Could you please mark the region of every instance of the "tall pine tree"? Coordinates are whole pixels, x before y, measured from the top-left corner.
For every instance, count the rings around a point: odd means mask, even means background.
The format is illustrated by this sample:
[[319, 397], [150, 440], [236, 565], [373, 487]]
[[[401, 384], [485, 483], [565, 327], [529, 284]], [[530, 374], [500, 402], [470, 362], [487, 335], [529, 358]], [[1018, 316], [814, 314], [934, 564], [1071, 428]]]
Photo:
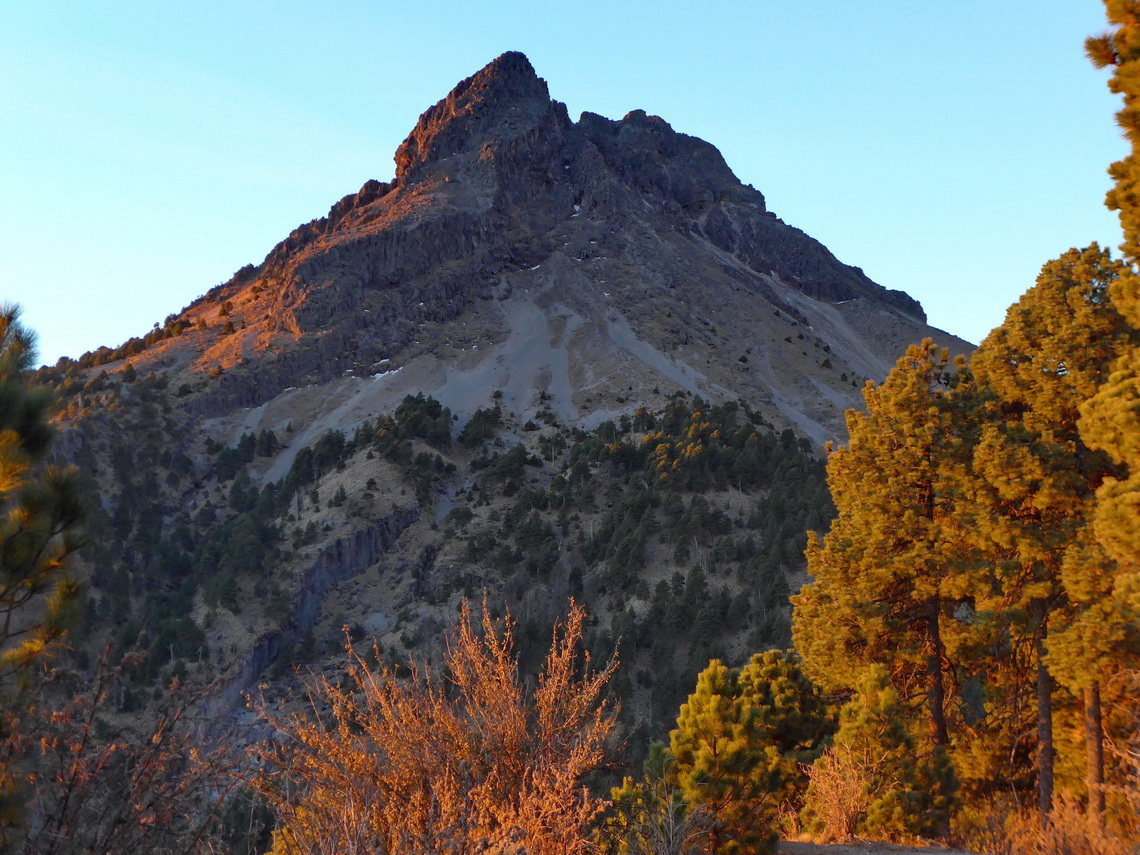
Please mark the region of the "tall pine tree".
[[957, 374], [947, 365], [948, 355], [929, 340], [909, 348], [880, 387], [869, 383], [864, 391], [867, 412], [848, 411], [848, 446], [830, 450], [827, 481], [838, 513], [822, 543], [812, 534], [807, 549], [808, 571], [814, 578], [794, 599], [793, 639], [811, 678], [827, 690], [851, 689], [869, 664], [887, 666], [893, 684], [902, 688], [905, 703], [926, 713], [929, 746], [948, 746], [947, 683], [951, 676], [946, 637], [961, 591], [952, 560], [952, 509], [941, 487], [941, 469], [956, 440], [950, 391]]
[[[1140, 349], [1133, 347], [1121, 354], [1100, 390], [1083, 408], [1082, 435], [1090, 447], [1103, 449], [1126, 469], [1117, 477], [1107, 478], [1098, 491], [1095, 525], [1097, 540], [1127, 575], [1120, 580], [1121, 595], [1126, 595], [1133, 609], [1140, 608], [1140, 404]], [[1125, 238], [1121, 248], [1127, 265], [1111, 289], [1114, 305], [1134, 328], [1140, 329], [1140, 275], [1136, 274], [1140, 258], [1140, 64], [1140, 2], [1136, 0], [1106, 0], [1106, 12], [1112, 28], [1107, 34], [1086, 40], [1086, 52], [1096, 66], [1113, 68], [1109, 89], [1123, 96], [1124, 106], [1117, 114], [1117, 122], [1132, 147], [1128, 155], [1108, 169], [1115, 185], [1106, 196], [1106, 207], [1117, 211]]]
[[[1082, 251], [1072, 250], [1044, 266], [1035, 286], [1010, 308], [1003, 324], [992, 332], [973, 355], [970, 368], [986, 399], [983, 426], [973, 454], [972, 506], [968, 528], [985, 559], [975, 590], [978, 612], [997, 624], [1016, 650], [1028, 651], [1036, 668], [1039, 806], [1043, 814], [1051, 810], [1054, 752], [1052, 728], [1054, 665], [1067, 660], [1066, 681], [1075, 693], [1086, 692], [1089, 721], [1099, 720], [1098, 694], [1089, 669], [1099, 652], [1077, 644], [1078, 637], [1088, 637], [1087, 623], [1104, 619], [1097, 603], [1101, 594], [1112, 590], [1115, 566], [1082, 535], [1092, 514], [1096, 489], [1114, 469], [1107, 455], [1090, 450], [1080, 439], [1077, 427], [1080, 405], [1096, 391], [1113, 359], [1131, 344], [1133, 332], [1107, 296], [1122, 267], [1095, 244]], [[1102, 735], [1090, 730], [1090, 755]], [[1058, 641], [1070, 635], [1063, 651]]]

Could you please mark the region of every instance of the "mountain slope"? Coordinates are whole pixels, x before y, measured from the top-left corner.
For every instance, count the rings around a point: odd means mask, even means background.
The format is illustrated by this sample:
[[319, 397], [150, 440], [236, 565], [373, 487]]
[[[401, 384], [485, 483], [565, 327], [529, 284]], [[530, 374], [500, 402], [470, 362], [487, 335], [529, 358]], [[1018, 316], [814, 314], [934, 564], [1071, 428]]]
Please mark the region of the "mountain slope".
[[86, 472], [94, 496], [93, 537], [84, 559], [92, 594], [77, 653], [142, 645], [139, 692], [185, 672], [221, 677], [217, 708], [230, 710], [262, 676], [287, 681], [291, 662], [318, 666], [339, 647], [346, 624], [356, 640], [376, 636], [382, 656], [430, 655], [460, 596], [489, 590], [520, 617], [524, 654], [544, 644], [544, 631], [571, 594], [586, 601], [596, 655], [618, 648], [626, 664], [616, 688], [627, 698], [627, 726], [658, 733], [709, 655], [738, 659], [757, 647], [788, 644], [786, 593], [802, 580], [804, 529], [823, 527], [831, 514], [817, 452], [825, 440], [842, 437], [844, 409], [858, 405], [865, 378], [881, 379], [907, 344], [929, 335], [959, 353], [970, 345], [926, 326], [920, 305], [904, 293], [887, 291], [767, 210], [761, 192], [739, 183], [714, 147], [637, 110], [616, 122], [588, 113], [573, 123], [522, 54], [508, 52], [462, 83], [423, 115], [397, 153], [393, 182], [370, 181], [277, 245], [261, 264], [243, 269], [147, 335], [42, 372], [61, 396], [59, 453]]
[[[571, 421], [614, 410], [617, 396], [650, 403], [678, 387], [718, 400], [742, 397], [757, 402], [766, 415], [819, 442], [842, 434], [842, 409], [858, 404], [863, 378], [883, 376], [905, 345], [931, 334], [959, 352], [969, 345], [926, 326], [920, 304], [901, 292], [887, 291], [766, 210], [762, 193], [739, 183], [714, 147], [637, 110], [616, 122], [588, 113], [573, 123], [522, 54], [505, 53], [425, 113], [396, 153], [396, 178], [391, 184], [371, 181], [333, 206], [328, 215], [298, 228], [255, 268], [247, 268], [167, 323], [190, 328], [134, 357], [135, 369], [174, 373], [191, 387], [184, 403], [195, 414], [215, 416], [269, 402], [288, 388], [355, 376], [358, 393], [395, 404], [406, 391], [428, 391], [465, 416], [475, 409], [458, 391], [486, 382], [510, 392], [509, 405], [527, 413], [541, 390], [554, 395], [556, 409]], [[373, 384], [372, 375], [405, 368], [404, 376]]]

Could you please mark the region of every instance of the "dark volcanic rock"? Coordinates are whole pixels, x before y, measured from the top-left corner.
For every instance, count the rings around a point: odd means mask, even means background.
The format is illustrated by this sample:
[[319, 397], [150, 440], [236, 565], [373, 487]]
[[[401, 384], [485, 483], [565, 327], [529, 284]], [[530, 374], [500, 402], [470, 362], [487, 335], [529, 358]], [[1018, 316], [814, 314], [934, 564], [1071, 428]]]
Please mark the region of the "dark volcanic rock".
[[485, 143], [507, 141], [530, 129], [546, 114], [557, 109], [551, 101], [546, 83], [537, 76], [528, 59], [520, 52], [507, 52], [476, 74], [459, 83], [448, 96], [426, 111], [395, 154], [397, 182], [407, 182], [422, 165], [439, 162], [452, 155], [479, 151]]
[[[225, 375], [186, 405], [199, 414], [220, 414], [236, 406], [255, 406], [302, 380], [328, 381], [347, 370], [397, 356], [412, 344], [422, 323], [448, 323], [497, 288], [504, 273], [533, 267], [569, 245], [568, 229], [595, 229], [590, 254], [624, 260], [644, 284], [677, 283], [712, 261], [738, 284], [793, 318], [802, 317], [793, 306], [795, 291], [828, 304], [866, 298], [920, 322], [926, 318], [919, 303], [903, 293], [884, 290], [856, 268], [841, 263], [822, 244], [770, 213], [761, 192], [740, 182], [711, 143], [674, 131], [665, 120], [635, 109], [618, 122], [587, 112], [574, 124], [521, 52], [502, 55], [426, 111], [396, 153], [396, 182], [371, 181], [333, 205], [327, 216], [301, 226], [271, 251], [262, 266], [245, 271], [214, 297], [220, 302], [239, 292], [256, 272], [256, 291], [265, 295], [260, 327], [283, 342], [272, 355], [225, 365]], [[732, 259], [730, 265], [714, 259], [717, 252]]]
[[716, 148], [703, 140], [676, 132], [663, 119], [635, 109], [619, 121], [612, 121], [592, 113], [584, 112], [577, 126], [601, 153], [607, 166], [619, 180], [637, 190], [674, 201], [695, 218], [721, 202], [752, 205], [759, 214], [765, 211], [764, 197], [760, 192], [741, 184], [729, 168]]
[[276, 661], [284, 648], [298, 643], [305, 632], [313, 627], [318, 618], [322, 604], [332, 586], [360, 572], [380, 559], [408, 526], [415, 522], [419, 515], [417, 508], [397, 508], [385, 518], [344, 538], [333, 541], [322, 549], [313, 565], [309, 568], [295, 594], [290, 614], [279, 627], [261, 636], [247, 653], [219, 693], [225, 704], [231, 708], [237, 706], [252, 688], [255, 680], [267, 667]]

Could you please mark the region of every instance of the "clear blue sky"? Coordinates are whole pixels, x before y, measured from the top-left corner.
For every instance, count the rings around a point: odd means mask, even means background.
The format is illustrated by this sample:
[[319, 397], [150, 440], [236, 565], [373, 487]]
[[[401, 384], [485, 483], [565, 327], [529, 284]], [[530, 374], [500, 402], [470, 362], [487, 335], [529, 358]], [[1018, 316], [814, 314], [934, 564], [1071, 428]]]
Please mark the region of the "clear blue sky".
[[1120, 243], [1116, 219], [1103, 208], [1107, 165], [1126, 151], [1112, 119], [1117, 102], [1082, 55], [1082, 38], [1105, 28], [1099, 0], [937, 0], [928, 3], [842, 0], [721, 2], [384, 2], [230, 2], [161, 0], [6, 3], [0, 42], [0, 298], [21, 302], [46, 362], [140, 335], [248, 262], [259, 262], [277, 241], [371, 178], [390, 179], [393, 152], [420, 114], [460, 81], [506, 50], [523, 50], [574, 119], [586, 109], [615, 119], [638, 107], [716, 145], [739, 177], [764, 192], [770, 209], [885, 286], [905, 290], [923, 303], [932, 323], [975, 342], [982, 339], [1033, 281], [1042, 263], [1074, 245]]

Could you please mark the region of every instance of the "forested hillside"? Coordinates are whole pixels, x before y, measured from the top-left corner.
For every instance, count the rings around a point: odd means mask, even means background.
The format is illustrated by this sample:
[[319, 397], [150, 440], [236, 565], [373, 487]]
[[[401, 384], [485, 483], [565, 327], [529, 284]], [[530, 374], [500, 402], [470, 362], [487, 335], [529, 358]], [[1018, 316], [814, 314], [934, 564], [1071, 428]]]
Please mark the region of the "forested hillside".
[[[11, 307], [0, 314], [0, 848], [20, 852], [439, 853], [669, 855], [772, 853], [779, 839], [933, 841], [1004, 855], [1125, 855], [1140, 843], [1140, 216], [1136, 151], [1110, 169], [1125, 239], [1120, 259], [1095, 244], [1059, 255], [968, 359], [926, 339], [907, 348], [881, 383], [867, 380], [843, 441], [820, 448], [775, 418], [821, 428], [776, 391], [762, 402], [690, 389], [692, 374], [610, 317], [591, 321], [647, 371], [623, 387], [610, 364], [604, 406], [567, 418], [599, 391], [582, 370], [563, 401], [550, 364], [505, 388], [478, 385], [479, 364], [436, 384], [465, 412], [422, 390], [370, 410], [399, 366], [362, 380], [277, 390], [323, 347], [319, 335], [226, 383], [186, 373], [162, 343], [185, 337], [182, 325], [118, 356], [150, 353], [145, 372], [104, 354], [34, 372], [34, 339]], [[425, 114], [399, 153], [399, 180], [470, 152], [467, 137], [494, 118], [509, 162], [525, 147], [585, 134], [622, 166], [604, 119], [573, 129], [521, 55], [506, 54]], [[1140, 1], [1109, 0], [1111, 32], [1086, 44], [1126, 102], [1118, 120], [1134, 148], [1140, 138]], [[295, 298], [335, 229], [396, 188], [377, 186], [290, 237], [270, 260], [299, 277], [274, 299]], [[541, 307], [559, 342], [585, 316], [515, 299], [505, 354], [569, 354], [518, 336]], [[272, 322], [302, 327], [329, 307], [316, 285]], [[801, 334], [787, 344], [829, 372], [831, 343]], [[540, 131], [520, 137], [508, 106], [520, 87]], [[675, 391], [648, 385], [661, 375], [682, 379]], [[275, 265], [231, 281], [240, 290]], [[518, 173], [498, 176], [525, 197]], [[859, 275], [847, 287], [878, 295]], [[840, 317], [817, 300], [817, 318]]]
[[[140, 644], [147, 654], [134, 671], [128, 700], [189, 671], [214, 670], [231, 656], [228, 625], [262, 623], [281, 640], [271, 673], [287, 677], [293, 665], [313, 666], [340, 648], [344, 624], [358, 641], [376, 637], [393, 661], [439, 654], [438, 639], [423, 623], [442, 606], [489, 592], [519, 616], [524, 658], [535, 661], [568, 596], [591, 605], [586, 642], [599, 660], [617, 650], [624, 665], [611, 687], [625, 699], [624, 722], [640, 732], [633, 751], [643, 755], [646, 736], [668, 726], [696, 671], [712, 657], [737, 658], [752, 650], [790, 644], [788, 593], [798, 583], [807, 529], [822, 529], [833, 514], [818, 458], [788, 430], [778, 433], [744, 403], [711, 404], [679, 394], [660, 414], [643, 407], [588, 432], [559, 425], [549, 410], [521, 425], [492, 398], [453, 438], [453, 415], [428, 396], [409, 396], [390, 414], [367, 419], [350, 435], [328, 430], [294, 456], [283, 478], [267, 480], [284, 447], [273, 433], [245, 434], [234, 447], [179, 439], [171, 419], [160, 415], [168, 393], [160, 380], [137, 378], [131, 383], [90, 384], [70, 398], [86, 397], [88, 413], [79, 418], [88, 437], [80, 471], [100, 476], [111, 501], [91, 509], [87, 558], [92, 568], [85, 621], [74, 633], [77, 655], [85, 662], [108, 642], [115, 657]], [[312, 563], [310, 545], [328, 539], [331, 531], [358, 529], [376, 520], [399, 520], [410, 567], [377, 580], [388, 587], [395, 619], [379, 633], [372, 599], [319, 609], [292, 595], [287, 567]], [[100, 407], [115, 409], [124, 398], [139, 412], [131, 433], [101, 431]], [[178, 506], [186, 479], [212, 482], [208, 500], [195, 509]], [[359, 579], [328, 581], [330, 602]], [[199, 450], [207, 464], [190, 463]]]

